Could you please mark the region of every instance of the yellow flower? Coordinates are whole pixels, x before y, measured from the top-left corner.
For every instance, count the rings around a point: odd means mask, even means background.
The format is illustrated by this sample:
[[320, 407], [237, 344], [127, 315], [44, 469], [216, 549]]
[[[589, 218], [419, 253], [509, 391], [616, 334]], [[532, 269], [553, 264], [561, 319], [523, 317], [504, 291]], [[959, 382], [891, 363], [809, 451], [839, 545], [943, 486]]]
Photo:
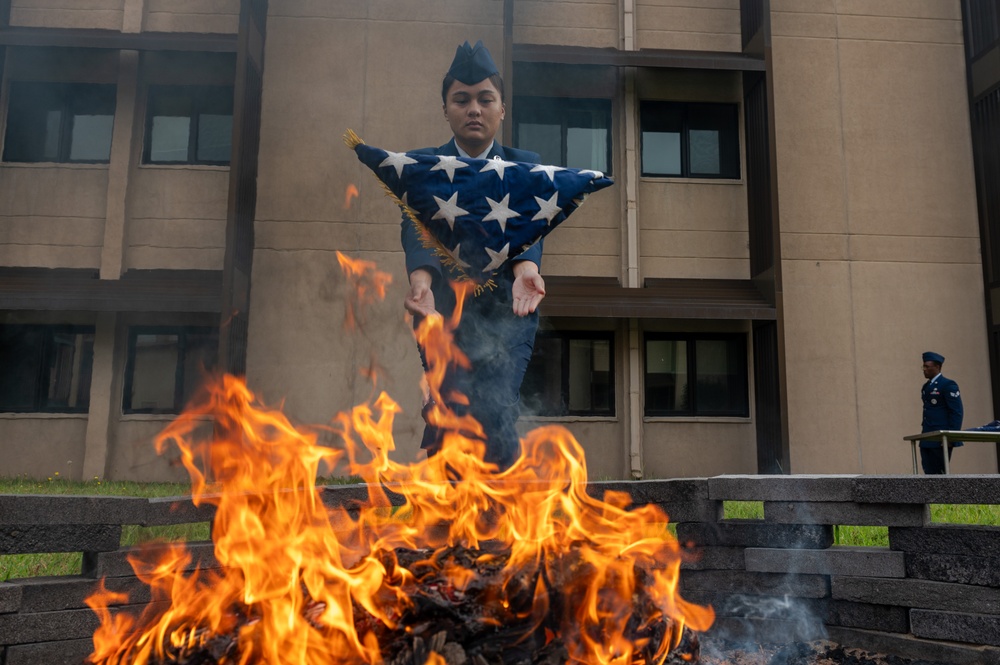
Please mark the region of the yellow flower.
[[58, 476], [60, 475], [58, 471], [53, 475]]

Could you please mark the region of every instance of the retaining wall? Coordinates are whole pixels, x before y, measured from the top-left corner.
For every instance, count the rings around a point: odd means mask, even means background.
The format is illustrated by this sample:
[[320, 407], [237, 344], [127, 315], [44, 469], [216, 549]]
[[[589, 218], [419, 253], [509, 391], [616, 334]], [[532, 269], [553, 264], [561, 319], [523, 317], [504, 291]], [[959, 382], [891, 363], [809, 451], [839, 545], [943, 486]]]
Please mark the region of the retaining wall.
[[[703, 479], [592, 483], [588, 491], [599, 497], [607, 488], [630, 493], [635, 503], [656, 503], [665, 509], [694, 558], [683, 566], [681, 593], [687, 599], [712, 605], [718, 614], [713, 633], [756, 642], [785, 642], [825, 637], [843, 645], [950, 664], [1000, 665], [1000, 527], [931, 524], [928, 505], [932, 503], [1000, 504], [1000, 475], [949, 476], [725, 476]], [[0, 583], [0, 665], [79, 664], [90, 652], [97, 618], [83, 603], [103, 576], [109, 589], [129, 592], [131, 605], [118, 606], [117, 611], [136, 611], [149, 602], [148, 590], [135, 577], [119, 544], [122, 525], [178, 524], [211, 520], [211, 507], [196, 508], [186, 499], [0, 495], [0, 554], [48, 552], [83, 552], [82, 575], [53, 578], [26, 578]], [[888, 526], [889, 548], [834, 545], [834, 525]], [[723, 501], [764, 501], [763, 520], [722, 520]], [[345, 505], [367, 498], [364, 485], [326, 487], [323, 500], [329, 505]], [[211, 542], [190, 544], [194, 561], [203, 567], [215, 565]]]

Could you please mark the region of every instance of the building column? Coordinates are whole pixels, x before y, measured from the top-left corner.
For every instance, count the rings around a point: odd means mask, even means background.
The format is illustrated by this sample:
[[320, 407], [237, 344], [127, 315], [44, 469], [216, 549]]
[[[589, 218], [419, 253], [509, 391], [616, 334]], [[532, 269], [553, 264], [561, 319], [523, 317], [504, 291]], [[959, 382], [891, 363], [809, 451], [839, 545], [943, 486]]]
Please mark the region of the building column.
[[94, 343], [94, 354], [90, 393], [90, 402], [82, 469], [82, 480], [86, 481], [95, 478], [105, 478], [107, 472], [108, 454], [118, 421], [117, 400], [115, 389], [115, 382], [117, 359], [115, 352], [116, 331], [118, 315], [113, 312], [99, 312], [96, 319]]
[[121, 50], [120, 56], [116, 106], [110, 159], [108, 169], [107, 200], [104, 239], [101, 257], [100, 279], [119, 279], [125, 270], [125, 256], [127, 249], [127, 204], [128, 186], [133, 154], [132, 143], [134, 132], [136, 100], [138, 80], [139, 52], [131, 50]]

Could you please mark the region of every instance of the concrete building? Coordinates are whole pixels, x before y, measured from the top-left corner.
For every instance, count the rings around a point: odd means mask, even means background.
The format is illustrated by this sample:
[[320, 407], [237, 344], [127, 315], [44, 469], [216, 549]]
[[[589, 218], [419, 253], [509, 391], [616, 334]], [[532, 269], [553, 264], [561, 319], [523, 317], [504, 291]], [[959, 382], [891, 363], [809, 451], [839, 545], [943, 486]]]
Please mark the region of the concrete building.
[[[458, 43], [483, 39], [505, 72], [508, 111], [502, 142], [539, 151], [546, 161], [607, 171], [616, 179], [546, 240], [542, 271], [548, 286], [539, 341], [524, 389], [522, 425], [564, 424], [581, 440], [593, 478], [705, 476], [726, 473], [908, 473], [911, 451], [901, 437], [920, 431], [920, 353], [930, 349], [946, 355], [945, 373], [961, 384], [967, 428], [993, 420], [1000, 399], [994, 257], [1000, 258], [1000, 193], [998, 1], [978, 0], [81, 0], [0, 0], [0, 137], [0, 444], [3, 475], [162, 480], [181, 477], [168, 458], [156, 457], [150, 440], [193, 394], [203, 365], [245, 374], [251, 388], [302, 423], [322, 423], [385, 388], [402, 406], [396, 429], [397, 456], [415, 459], [420, 432], [419, 360], [401, 306], [405, 286], [398, 212], [340, 139], [348, 127], [372, 144], [397, 151], [441, 144], [450, 136], [440, 107], [440, 81]], [[335, 251], [372, 261], [394, 277], [387, 299], [366, 311], [355, 334], [343, 330], [349, 286], [336, 261]], [[992, 444], [968, 444], [952, 460], [957, 472], [996, 472], [998, 451]]]

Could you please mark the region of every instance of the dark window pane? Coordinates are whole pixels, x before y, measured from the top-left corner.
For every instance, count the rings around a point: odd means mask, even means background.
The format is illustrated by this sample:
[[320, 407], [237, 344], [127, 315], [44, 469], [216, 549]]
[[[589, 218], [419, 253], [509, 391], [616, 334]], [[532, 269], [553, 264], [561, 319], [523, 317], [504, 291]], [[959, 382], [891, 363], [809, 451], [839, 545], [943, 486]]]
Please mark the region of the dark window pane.
[[228, 162], [231, 154], [232, 120], [232, 115], [223, 115], [201, 114], [199, 118], [198, 127], [197, 158], [198, 162]]
[[115, 107], [115, 87], [110, 85], [65, 83], [13, 82], [10, 86], [7, 127], [3, 159], [12, 162], [88, 162], [105, 163], [109, 160]]
[[562, 161], [562, 142], [560, 125], [525, 122], [519, 125], [519, 138], [518, 142], [522, 149], [534, 151], [540, 155], [542, 163], [560, 165]]
[[93, 359], [94, 332], [92, 327], [49, 326], [41, 325], [0, 326], [0, 410], [19, 412], [82, 412], [88, 410]]
[[136, 336], [134, 348], [130, 402], [132, 408], [157, 412], [172, 412], [175, 408], [175, 392], [177, 367], [179, 354], [178, 334], [141, 334]]
[[642, 174], [648, 176], [740, 178], [738, 108], [737, 104], [645, 101], [640, 103]]
[[546, 415], [562, 413], [565, 409], [562, 400], [562, 339], [539, 335], [535, 340], [534, 351], [521, 387], [522, 415]]
[[48, 388], [45, 406], [49, 409], [64, 409], [71, 410], [88, 408], [89, 403], [93, 358], [94, 337], [92, 333], [64, 332], [53, 335], [48, 370]]
[[108, 162], [110, 158], [111, 138], [113, 131], [113, 115], [76, 115], [73, 119], [72, 134], [69, 157], [69, 161], [98, 162]]
[[613, 339], [611, 333], [545, 332], [536, 338], [535, 349], [521, 388], [522, 413], [547, 416], [578, 415], [614, 415], [614, 382]]
[[689, 408], [687, 342], [682, 340], [656, 340], [647, 342], [646, 353], [646, 411], [664, 414], [688, 412]]
[[150, 143], [150, 162], [173, 162], [184, 163], [188, 161], [191, 119], [187, 117], [163, 116], [154, 116], [152, 120]]
[[156, 328], [134, 328], [130, 331], [129, 354], [126, 366], [126, 391], [123, 408], [126, 413], [178, 413], [192, 397], [215, 367], [219, 340], [217, 329], [196, 327], [160, 327]]
[[749, 416], [746, 341], [743, 335], [654, 335], [646, 339], [645, 410], [646, 416], [725, 416], [744, 417]]
[[229, 164], [231, 155], [231, 145], [233, 102], [233, 88], [226, 86], [154, 86], [150, 88], [147, 116], [147, 133], [144, 151], [144, 162], [153, 163]]
[[697, 367], [696, 371], [698, 411], [703, 414], [731, 414], [743, 412], [746, 401], [745, 350], [736, 340], [697, 340], [696, 346]]
[[0, 408], [4, 411], [32, 411], [37, 409], [37, 396], [39, 392], [40, 371], [44, 347], [44, 331], [39, 327], [15, 326], [2, 326], [0, 330], [0, 366], [3, 370], [0, 374]]
[[611, 122], [611, 105], [609, 100], [595, 99], [528, 97], [518, 97], [514, 103], [515, 144], [519, 148], [539, 153], [543, 163], [576, 168], [591, 169], [606, 173], [610, 171], [609, 149]]

